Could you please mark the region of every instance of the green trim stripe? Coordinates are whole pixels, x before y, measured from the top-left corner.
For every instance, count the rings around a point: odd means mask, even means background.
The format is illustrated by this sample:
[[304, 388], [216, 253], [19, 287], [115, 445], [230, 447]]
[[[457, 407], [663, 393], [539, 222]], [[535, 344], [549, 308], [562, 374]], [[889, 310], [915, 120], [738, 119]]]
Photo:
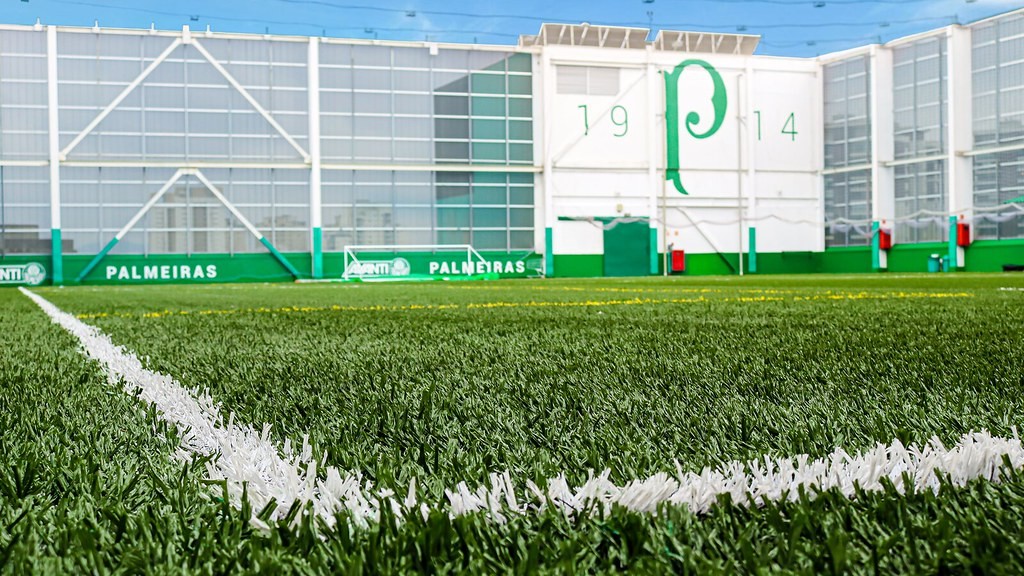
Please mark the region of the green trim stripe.
[[650, 247], [649, 252], [649, 271], [651, 275], [657, 275], [659, 271], [659, 259], [658, 238], [657, 229], [652, 225], [649, 230], [649, 243]]
[[83, 280], [118, 243], [120, 239], [115, 236], [86, 266], [77, 277], [76, 282], [81, 283]]
[[756, 227], [749, 227], [748, 232], [749, 237], [748, 242], [748, 264], [747, 271], [750, 273], [757, 273], [757, 261], [756, 238]]
[[63, 264], [62, 241], [62, 230], [54, 227], [51, 231], [51, 248], [52, 260], [51, 265], [52, 283], [55, 285], [63, 284]]
[[322, 229], [319, 227], [314, 227], [312, 231], [312, 277], [315, 279], [319, 279], [323, 278], [323, 263], [322, 240]]
[[261, 237], [260, 241], [271, 253], [288, 271], [294, 278], [299, 279], [300, 275], [296, 268], [274, 247], [266, 237]]
[[957, 216], [954, 215], [949, 217], [948, 253], [948, 271], [955, 271], [957, 267], [958, 262], [957, 254], [958, 250], [957, 241]]
[[872, 269], [877, 271], [881, 269], [880, 242], [879, 231], [880, 233], [880, 223], [877, 221], [873, 221], [871, 231], [872, 231], [871, 240], [871, 263]]
[[545, 260], [545, 277], [554, 277], [554, 265], [553, 242], [553, 229], [549, 227], [545, 229], [545, 252], [544, 256]]

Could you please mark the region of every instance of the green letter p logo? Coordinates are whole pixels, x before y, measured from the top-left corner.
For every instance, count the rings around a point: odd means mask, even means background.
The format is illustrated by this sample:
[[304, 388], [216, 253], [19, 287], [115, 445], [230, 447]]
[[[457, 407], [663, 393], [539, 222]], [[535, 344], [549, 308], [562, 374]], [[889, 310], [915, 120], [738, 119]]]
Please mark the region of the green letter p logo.
[[693, 110], [686, 115], [686, 129], [691, 136], [698, 139], [705, 139], [716, 133], [724, 122], [727, 105], [727, 97], [723, 79], [716, 69], [707, 62], [699, 59], [689, 59], [677, 65], [671, 73], [665, 74], [666, 92], [667, 159], [666, 180], [671, 180], [679, 193], [688, 194], [681, 182], [679, 171], [680, 167], [679, 154], [679, 89], [678, 84], [681, 73], [690, 65], [698, 65], [708, 73], [713, 81], [714, 89], [711, 100], [714, 110], [714, 122], [704, 133], [698, 133], [693, 130], [700, 122], [700, 114]]

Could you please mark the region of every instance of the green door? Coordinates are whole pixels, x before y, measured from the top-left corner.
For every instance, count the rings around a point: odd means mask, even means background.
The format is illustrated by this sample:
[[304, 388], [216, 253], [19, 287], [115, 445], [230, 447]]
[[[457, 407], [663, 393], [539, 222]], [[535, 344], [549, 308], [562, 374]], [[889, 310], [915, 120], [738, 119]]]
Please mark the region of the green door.
[[604, 230], [604, 276], [649, 276], [649, 260], [650, 256], [649, 227], [647, 221], [627, 222], [618, 221], [613, 227]]

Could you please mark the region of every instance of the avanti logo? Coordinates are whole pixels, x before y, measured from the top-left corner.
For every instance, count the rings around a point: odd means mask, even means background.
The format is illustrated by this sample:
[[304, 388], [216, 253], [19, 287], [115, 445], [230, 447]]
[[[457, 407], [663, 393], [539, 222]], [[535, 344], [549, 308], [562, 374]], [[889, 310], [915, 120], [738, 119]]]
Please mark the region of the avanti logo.
[[711, 126], [703, 132], [695, 132], [695, 128], [701, 121], [701, 115], [696, 111], [691, 111], [685, 116], [686, 130], [693, 138], [706, 139], [717, 132], [724, 121], [727, 107], [727, 96], [724, 82], [720, 73], [707, 61], [696, 59], [689, 59], [680, 63], [669, 73], [665, 73], [666, 91], [666, 108], [667, 152], [666, 180], [672, 181], [677, 191], [683, 194], [689, 194], [682, 183], [680, 173], [680, 151], [679, 80], [683, 71], [693, 65], [699, 66], [710, 75], [714, 89], [711, 100], [714, 111], [714, 118]]
[[37, 286], [42, 284], [46, 278], [46, 270], [40, 263], [33, 262], [22, 265], [6, 265], [0, 266], [0, 284], [23, 284], [31, 286]]
[[392, 260], [360, 261], [354, 261], [350, 263], [345, 271], [345, 277], [408, 276], [411, 272], [411, 265], [407, 259], [399, 257]]

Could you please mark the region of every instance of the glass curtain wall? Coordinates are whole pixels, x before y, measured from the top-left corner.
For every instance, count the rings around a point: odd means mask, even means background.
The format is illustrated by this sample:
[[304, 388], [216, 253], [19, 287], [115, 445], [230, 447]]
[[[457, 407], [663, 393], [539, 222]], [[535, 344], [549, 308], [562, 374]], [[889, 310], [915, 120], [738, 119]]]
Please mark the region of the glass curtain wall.
[[973, 114], [975, 150], [980, 153], [974, 157], [974, 234], [976, 239], [1024, 239], [1024, 214], [1015, 208], [1024, 206], [1024, 15], [1016, 14], [977, 25], [972, 28]]
[[[47, 129], [46, 41], [44, 31], [0, 31], [0, 160], [18, 162], [41, 162], [47, 160]], [[9, 166], [0, 166], [0, 257], [13, 254], [50, 254], [49, 174], [45, 166]]]
[[[255, 238], [195, 176], [184, 176], [177, 180], [114, 249], [112, 254], [145, 254], [258, 253], [266, 250]], [[66, 254], [96, 254], [177, 171], [170, 168], [110, 168], [66, 167], [62, 170], [63, 228]], [[309, 250], [309, 212], [308, 171], [300, 169], [243, 169], [206, 169], [202, 172], [239, 212], [280, 250], [298, 252]]]
[[826, 246], [846, 246], [867, 244], [870, 237], [871, 199], [871, 170], [868, 165], [871, 160], [870, 125], [870, 61], [865, 55], [824, 66], [825, 191]]
[[[480, 250], [533, 250], [534, 176], [531, 172], [402, 170], [401, 166], [432, 165], [533, 166], [531, 55], [497, 51], [416, 48], [329, 44], [321, 47], [321, 105], [322, 109], [324, 250], [339, 251], [347, 245], [469, 244]], [[371, 169], [375, 165], [390, 165], [392, 169]]]
[[907, 161], [896, 166], [894, 172], [895, 215], [897, 222], [895, 229], [897, 243], [906, 243], [942, 241], [948, 238], [946, 180], [946, 161], [936, 157], [946, 152], [947, 82], [946, 41], [943, 35], [900, 46], [893, 49], [894, 156], [897, 161]]
[[[199, 164], [202, 172], [280, 251], [310, 251], [309, 172], [303, 166], [309, 150], [308, 43], [303, 39], [230, 38], [195, 35], [196, 44], [173, 47], [172, 35], [61, 30], [57, 33], [59, 143], [69, 162], [61, 168], [65, 254], [96, 254], [181, 166]], [[528, 250], [534, 248], [532, 55], [498, 50], [464, 50], [322, 42], [320, 47], [324, 249], [331, 252], [349, 244], [471, 244], [481, 250]], [[113, 251], [120, 254], [265, 252], [196, 176], [181, 177]], [[46, 32], [0, 32], [0, 159], [47, 161]], [[49, 253], [48, 171], [45, 167], [5, 166], [0, 173], [0, 252]], [[139, 82], [140, 75], [166, 52], [166, 58]], [[444, 164], [465, 166], [452, 172], [431, 169]], [[107, 106], [128, 89], [124, 99], [108, 112]], [[89, 131], [88, 127], [102, 114], [106, 116]]]
[[1024, 149], [1005, 152], [978, 155], [974, 159], [974, 202], [976, 208], [997, 209], [976, 211], [974, 221], [974, 234], [976, 239], [988, 239], [992, 240], [1024, 238], [1024, 215], [1014, 205], [1024, 209]]
[[[182, 45], [178, 47], [83, 139], [69, 151], [68, 160], [223, 160], [245, 162], [302, 161], [302, 156], [194, 45]], [[58, 65], [61, 147], [65, 148], [129, 85], [173, 43], [173, 37], [160, 36], [67, 32], [58, 33]], [[301, 147], [308, 148], [308, 132], [306, 76], [307, 45], [303, 42], [201, 38], [196, 40]]]
[[[178, 46], [82, 139], [78, 136], [175, 41], [167, 36], [60, 31], [57, 36], [60, 146], [68, 151], [68, 162], [122, 161], [139, 167], [61, 167], [62, 213], [66, 254], [93, 254], [99, 251], [174, 174], [176, 168], [146, 167], [147, 163], [174, 166], [198, 162], [220, 162], [258, 165], [251, 169], [201, 169], [205, 176], [281, 251], [309, 251], [309, 170], [269, 168], [275, 164], [302, 163], [302, 150], [308, 150], [307, 44], [303, 42], [198, 37], [198, 42], [226, 72], [225, 76], [193, 45]], [[115, 248], [114, 254], [174, 254], [262, 252], [266, 251], [196, 177], [187, 175], [176, 181], [151, 210]], [[293, 141], [294, 145], [262, 115], [261, 107]], [[258, 107], [232, 86], [228, 76], [242, 86]]]

